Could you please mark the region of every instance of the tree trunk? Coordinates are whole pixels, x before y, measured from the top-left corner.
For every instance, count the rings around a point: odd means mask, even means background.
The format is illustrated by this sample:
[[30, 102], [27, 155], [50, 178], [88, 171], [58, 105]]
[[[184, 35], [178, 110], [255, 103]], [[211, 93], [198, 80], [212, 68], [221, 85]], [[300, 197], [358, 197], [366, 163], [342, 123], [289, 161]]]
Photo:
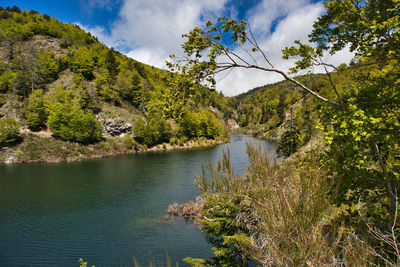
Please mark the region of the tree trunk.
[[389, 175], [387, 170], [386, 165], [380, 153], [380, 151], [379, 147], [377, 143], [374, 143], [376, 154], [378, 158], [379, 163], [385, 178], [385, 185], [388, 197], [389, 197], [391, 209], [394, 216], [395, 212], [396, 214], [396, 197], [393, 192], [391, 183]]

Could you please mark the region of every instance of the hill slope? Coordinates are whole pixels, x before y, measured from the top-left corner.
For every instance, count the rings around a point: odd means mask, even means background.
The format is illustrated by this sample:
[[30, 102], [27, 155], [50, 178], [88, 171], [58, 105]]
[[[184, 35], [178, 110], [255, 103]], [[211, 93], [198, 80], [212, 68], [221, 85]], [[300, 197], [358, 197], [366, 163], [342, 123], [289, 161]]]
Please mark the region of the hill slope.
[[[76, 25], [62, 23], [51, 17], [34, 11], [22, 11], [15, 7], [0, 8], [0, 119], [0, 144], [3, 148], [0, 156], [3, 160], [7, 158], [16, 161], [44, 161], [93, 156], [123, 152], [150, 147], [164, 143], [178, 144], [182, 145], [190, 140], [220, 140], [228, 135], [222, 120], [234, 112], [226, 99], [214, 91], [198, 86], [186, 83], [184, 78], [131, 59], [112, 49], [108, 48]], [[8, 133], [10, 126], [9, 118], [13, 120], [11, 124], [21, 126], [21, 133]]]

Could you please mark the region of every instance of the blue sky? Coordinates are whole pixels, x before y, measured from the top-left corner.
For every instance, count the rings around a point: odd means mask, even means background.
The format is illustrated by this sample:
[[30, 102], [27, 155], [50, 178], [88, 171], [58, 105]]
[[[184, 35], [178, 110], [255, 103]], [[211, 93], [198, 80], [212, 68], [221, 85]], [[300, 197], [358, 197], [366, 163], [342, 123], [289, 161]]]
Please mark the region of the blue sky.
[[[121, 0], [108, 1], [98, 0], [73, 0], [67, 1], [61, 0], [57, 1], [53, 0], [2, 0], [1, 5], [3, 7], [16, 5], [23, 10], [35, 10], [41, 13], [44, 13], [54, 17], [63, 22], [75, 23], [77, 22], [90, 28], [101, 26], [108, 32], [109, 32], [114, 22], [118, 21], [119, 12], [125, 1]], [[246, 15], [246, 11], [260, 3], [261, 0], [230, 0], [228, 5], [234, 7], [237, 12], [237, 18], [244, 19]]]
[[[16, 5], [24, 10], [33, 10], [50, 15], [63, 22], [75, 23], [96, 36], [102, 42], [139, 61], [158, 67], [165, 68], [165, 62], [169, 54], [181, 55], [180, 45], [182, 41], [181, 34], [189, 32], [193, 27], [204, 25], [206, 21], [215, 19], [220, 16], [226, 16], [248, 20], [260, 45], [274, 64], [280, 69], [287, 70], [293, 62], [281, 60], [281, 49], [292, 44], [294, 40], [308, 41], [307, 35], [311, 32], [313, 21], [324, 12], [322, 1], [312, 0], [68, 0], [1, 0], [1, 7]], [[232, 95], [249, 90], [254, 87], [281, 80], [280, 76], [258, 71], [246, 71], [238, 70], [232, 72], [228, 77], [222, 76], [217, 78], [217, 90], [223, 91], [227, 95]], [[352, 56], [347, 50], [335, 56], [326, 58], [329, 63], [336, 64], [349, 61]]]

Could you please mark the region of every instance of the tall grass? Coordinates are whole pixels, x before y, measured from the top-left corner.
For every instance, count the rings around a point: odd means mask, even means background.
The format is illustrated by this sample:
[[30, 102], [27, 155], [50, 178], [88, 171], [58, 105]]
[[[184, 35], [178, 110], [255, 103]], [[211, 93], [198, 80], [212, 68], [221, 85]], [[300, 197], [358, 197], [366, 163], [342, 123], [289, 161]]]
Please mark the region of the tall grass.
[[[340, 227], [335, 227], [332, 223], [332, 219], [335, 215], [336, 209], [329, 200], [330, 179], [326, 173], [320, 168], [319, 159], [316, 152], [312, 151], [302, 155], [293, 157], [279, 164], [259, 149], [249, 145], [246, 150], [250, 160], [247, 173], [241, 176], [235, 176], [229, 159], [229, 153], [225, 153], [215, 167], [209, 164], [195, 180], [196, 185], [205, 193], [206, 201], [214, 199], [216, 195], [223, 195], [225, 199], [230, 199], [240, 206], [244, 203], [252, 208], [237, 212], [234, 224], [240, 225], [238, 235], [243, 227], [250, 238], [250, 242], [237, 240], [235, 246], [241, 250], [243, 255], [248, 255], [249, 259], [261, 266], [365, 266], [371, 263], [373, 250], [366, 243], [361, 241], [355, 234], [344, 234]], [[211, 226], [214, 218], [209, 218]]]

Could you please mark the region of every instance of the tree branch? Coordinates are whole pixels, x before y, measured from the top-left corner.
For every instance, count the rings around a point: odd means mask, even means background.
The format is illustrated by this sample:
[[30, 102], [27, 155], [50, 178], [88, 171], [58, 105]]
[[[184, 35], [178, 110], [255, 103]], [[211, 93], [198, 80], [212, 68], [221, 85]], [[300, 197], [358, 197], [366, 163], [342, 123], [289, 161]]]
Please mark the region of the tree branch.
[[[247, 23], [250, 34], [252, 39], [253, 39], [255, 46], [260, 53], [261, 53], [265, 60], [270, 66], [271, 68], [275, 68], [272, 64], [268, 59], [265, 54], [260, 48], [251, 30], [250, 24], [248, 23]], [[248, 37], [247, 39], [252, 43], [250, 39]]]
[[262, 70], [268, 72], [274, 72], [279, 74], [285, 78], [285, 80], [289, 81], [295, 84], [304, 90], [321, 100], [327, 103], [337, 106], [341, 105], [340, 104], [334, 101], [328, 99], [320, 95], [309, 88], [300, 82], [290, 77], [283, 71], [273, 68], [267, 68], [255, 65], [249, 65], [251, 64], [245, 65], [237, 64], [233, 64], [230, 66], [225, 66], [216, 72], [220, 72], [226, 70], [230, 68], [238, 68], [257, 69]]

